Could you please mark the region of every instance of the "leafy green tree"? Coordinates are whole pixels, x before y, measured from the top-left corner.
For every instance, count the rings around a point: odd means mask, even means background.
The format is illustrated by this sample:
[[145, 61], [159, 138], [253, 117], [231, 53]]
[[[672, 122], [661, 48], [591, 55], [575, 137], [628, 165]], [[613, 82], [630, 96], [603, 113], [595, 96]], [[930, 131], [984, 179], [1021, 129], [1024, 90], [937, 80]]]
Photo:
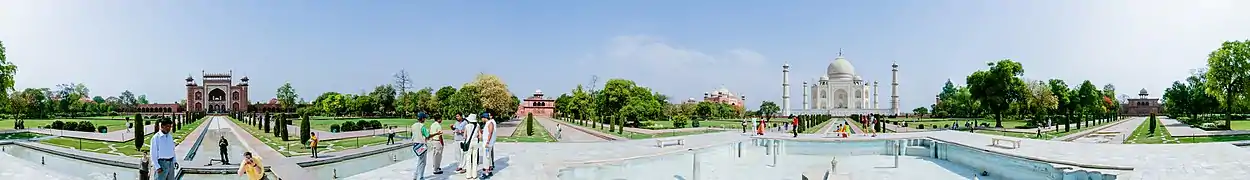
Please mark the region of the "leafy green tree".
[[1120, 103], [1120, 99], [1117, 98], [1116, 95], [1117, 94], [1115, 86], [1111, 84], [1104, 85], [1101, 93], [1106, 101], [1103, 102], [1104, 108], [1108, 113], [1104, 115], [1106, 119], [1107, 118], [1114, 119], [1118, 117], [1118, 112]]
[[489, 74], [481, 73], [475, 77], [474, 81], [466, 84], [465, 86], [472, 86], [478, 88], [478, 93], [477, 93], [480, 105], [485, 111], [493, 115], [492, 118], [497, 119], [512, 116], [507, 112], [513, 112], [518, 108], [512, 103], [517, 100], [511, 93], [506, 83], [497, 76]]
[[279, 127], [281, 136], [283, 141], [288, 141], [289, 133], [288, 129], [287, 128], [288, 114], [281, 114], [279, 120], [280, 124], [276, 126]]
[[437, 113], [435, 113], [435, 118], [445, 119], [451, 116], [454, 116], [455, 112], [450, 109], [447, 105], [451, 104], [450, 100], [453, 95], [457, 92], [457, 88], [450, 86], [445, 86], [440, 88], [434, 93], [439, 105]]
[[1023, 74], [1024, 70], [1020, 63], [1007, 59], [989, 63], [990, 69], [975, 72], [966, 78], [973, 98], [978, 100], [984, 106], [994, 115], [995, 123], [995, 127], [1002, 128], [1002, 117], [1009, 109], [1011, 104], [1021, 100], [1023, 96], [1021, 92], [1024, 88], [1024, 82], [1018, 77]]
[[395, 88], [391, 85], [380, 85], [375, 87], [374, 91], [370, 92], [369, 95], [375, 102], [377, 104], [372, 106], [377, 108], [379, 108], [375, 110], [385, 114], [389, 114], [395, 111], [396, 109], [395, 105], [397, 92]]
[[276, 98], [279, 102], [280, 106], [284, 109], [283, 112], [287, 112], [288, 110], [296, 107], [296, 99], [298, 99], [298, 95], [295, 91], [290, 82], [287, 82], [283, 85], [277, 89]]
[[475, 86], [463, 86], [458, 90], [456, 94], [452, 95], [449, 99], [450, 104], [447, 107], [453, 112], [457, 113], [472, 114], [482, 112], [483, 108], [479, 101], [478, 94], [478, 88]]
[[326, 92], [317, 97], [317, 99], [312, 103], [316, 106], [322, 108], [321, 112], [323, 112], [333, 116], [342, 115], [342, 113], [346, 112], [347, 100], [343, 95], [336, 92]]
[[1059, 79], [1051, 79], [1048, 81], [1048, 85], [1052, 94], [1056, 97], [1056, 101], [1057, 105], [1055, 109], [1063, 113], [1064, 117], [1062, 122], [1064, 126], [1064, 131], [1066, 132], [1070, 131], [1071, 127], [1071, 121], [1070, 121], [1072, 112], [1075, 110], [1076, 105], [1074, 105], [1074, 96], [1070, 93], [1071, 91], [1068, 86], [1063, 80]]
[[151, 103], [147, 100], [146, 95], [139, 95], [136, 101], [137, 101], [138, 104], [149, 104]]
[[929, 113], [929, 109], [925, 107], [918, 107], [912, 110], [914, 114], [921, 116], [923, 116], [928, 113]]
[[776, 104], [774, 102], [768, 101], [763, 101], [760, 106], [758, 110], [758, 112], [762, 115], [767, 117], [764, 118], [770, 118], [780, 112], [780, 107]]
[[435, 96], [432, 88], [427, 87], [417, 91], [412, 102], [416, 104], [416, 112], [435, 112], [439, 110], [439, 102]]
[[[632, 91], [636, 86], [633, 81], [622, 79], [611, 79], [606, 82], [605, 87], [596, 98], [597, 114], [601, 116], [607, 116], [612, 117], [619, 113], [621, 109], [625, 106], [630, 97], [636, 94]], [[607, 124], [612, 122], [603, 122]]]
[[1082, 114], [1081, 123], [1083, 123], [1086, 127], [1090, 126], [1089, 119], [1083, 118], [1087, 115], [1097, 114], [1097, 113], [1101, 112], [1102, 104], [1101, 106], [1102, 97], [1099, 90], [1090, 81], [1086, 80], [1079, 87], [1076, 91], [1078, 98], [1078, 102], [1076, 103], [1083, 113]]
[[1155, 113], [1151, 113], [1149, 117], [1149, 126], [1148, 131], [1150, 136], [1153, 136], [1155, 133], [1155, 131], [1157, 124], [1156, 124], [1158, 120], [1156, 119], [1156, 115]]
[[570, 101], [572, 100], [572, 97], [567, 94], [562, 94], [557, 97], [554, 103], [554, 108], [557, 114], [557, 117], [569, 117], [566, 115], [572, 114], [571, 110], [572, 111], [577, 110]]
[[15, 65], [7, 59], [5, 47], [3, 45], [3, 41], [0, 41], [0, 95], [8, 95], [14, 88], [15, 83], [14, 78], [17, 72], [17, 66]]
[[1250, 88], [1250, 76], [1250, 40], [1244, 41], [1227, 41], [1222, 44], [1220, 48], [1209, 54], [1207, 63], [1208, 67], [1208, 71], [1205, 75], [1207, 80], [1205, 89], [1207, 93], [1217, 95], [1216, 98], [1220, 100], [1221, 104], [1225, 109], [1224, 126], [1228, 128], [1231, 123], [1231, 115], [1233, 111], [1234, 101], [1237, 97], [1246, 96], [1247, 89]]
[[1027, 84], [1028, 93], [1026, 97], [1029, 111], [1033, 116], [1032, 124], [1039, 127], [1044, 127], [1048, 116], [1047, 112], [1052, 112], [1058, 108], [1058, 98], [1051, 92], [1051, 88], [1045, 81], [1034, 81]]

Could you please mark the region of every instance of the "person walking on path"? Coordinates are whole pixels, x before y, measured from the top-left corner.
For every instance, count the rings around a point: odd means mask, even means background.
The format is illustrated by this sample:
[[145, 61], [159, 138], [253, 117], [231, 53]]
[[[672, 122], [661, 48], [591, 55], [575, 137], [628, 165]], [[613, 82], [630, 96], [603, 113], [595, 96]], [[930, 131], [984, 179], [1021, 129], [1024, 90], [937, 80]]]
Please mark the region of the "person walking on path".
[[149, 154], [153, 161], [152, 165], [156, 171], [156, 176], [155, 180], [173, 180], [174, 176], [174, 170], [177, 165], [175, 161], [175, 155], [174, 150], [175, 144], [171, 133], [172, 123], [168, 120], [159, 120], [159, 131], [151, 140], [149, 145], [151, 148]]
[[227, 152], [228, 143], [224, 136], [221, 136], [219, 142], [218, 147], [219, 145], [219, 150], [223, 165], [229, 165], [229, 161], [228, 157]]
[[456, 142], [455, 147], [458, 153], [456, 157], [459, 164], [457, 166], [456, 172], [462, 173], [465, 162], [465, 159], [462, 158], [466, 156], [467, 147], [461, 144], [465, 144], [466, 138], [465, 131], [464, 129], [467, 123], [464, 118], [462, 114], [458, 113], [455, 116], [457, 122], [453, 126], [454, 141]]
[[562, 126], [561, 124], [557, 124], [557, 131], [556, 135], [557, 140], [562, 139]]
[[431, 138], [429, 129], [425, 128], [424, 125], [426, 117], [426, 114], [422, 112], [423, 113], [418, 113], [418, 121], [412, 125], [410, 131], [414, 133], [414, 136], [418, 136], [422, 138], [414, 140], [414, 145], [412, 149], [416, 156], [417, 160], [415, 169], [414, 174], [414, 180], [423, 180], [426, 167], [427, 163], [427, 158], [426, 153], [427, 149], [426, 144]]
[[465, 143], [461, 145], [463, 148], [467, 149], [464, 155], [460, 173], [466, 174], [466, 179], [478, 179], [478, 166], [480, 147], [480, 132], [478, 129], [476, 124], [477, 120], [476, 114], [469, 114], [466, 120], [466, 124], [464, 128], [466, 135]]
[[394, 137], [395, 135], [394, 126], [388, 126], [387, 131], [386, 129], [387, 139], [387, 145], [390, 145], [394, 143]]
[[313, 158], [317, 158], [318, 150], [317, 143], [318, 145], [319, 140], [315, 132], [310, 132], [310, 146], [312, 155], [310, 156]]
[[791, 114], [789, 118], [792, 119], [791, 131], [793, 132], [793, 137], [797, 138], [798, 132], [799, 121], [797, 117], [795, 117], [792, 115]]
[[151, 177], [149, 173], [149, 169], [151, 166], [151, 159], [149, 155], [146, 154], [145, 153], [141, 159], [141, 166], [139, 170], [139, 172], [140, 180], [149, 180]]
[[486, 121], [484, 124], [482, 136], [483, 149], [484, 165], [483, 171], [486, 176], [490, 176], [494, 168], [494, 158], [495, 160], [494, 152], [496, 133], [497, 122], [492, 118], [489, 113], [484, 113], [484, 120]]
[[445, 146], [441, 125], [441, 119], [434, 119], [432, 123], [428, 127], [430, 133], [431, 139], [427, 141], [432, 153], [433, 158], [434, 172], [433, 174], [442, 174], [443, 172], [441, 168], [443, 150]]
[[260, 158], [252, 156], [251, 152], [246, 152], [242, 155], [245, 157], [243, 164], [241, 164], [237, 173], [240, 175], [246, 175], [248, 180], [265, 180], [267, 179], [264, 175], [263, 165]]

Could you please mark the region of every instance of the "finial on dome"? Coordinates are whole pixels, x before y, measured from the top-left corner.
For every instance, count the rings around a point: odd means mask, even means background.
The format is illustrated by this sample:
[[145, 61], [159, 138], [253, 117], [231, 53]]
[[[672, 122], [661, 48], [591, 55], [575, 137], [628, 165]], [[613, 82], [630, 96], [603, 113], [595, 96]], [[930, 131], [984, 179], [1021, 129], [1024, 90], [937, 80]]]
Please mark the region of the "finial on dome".
[[839, 57], [843, 56], [843, 49], [841, 48], [839, 48], [838, 55]]

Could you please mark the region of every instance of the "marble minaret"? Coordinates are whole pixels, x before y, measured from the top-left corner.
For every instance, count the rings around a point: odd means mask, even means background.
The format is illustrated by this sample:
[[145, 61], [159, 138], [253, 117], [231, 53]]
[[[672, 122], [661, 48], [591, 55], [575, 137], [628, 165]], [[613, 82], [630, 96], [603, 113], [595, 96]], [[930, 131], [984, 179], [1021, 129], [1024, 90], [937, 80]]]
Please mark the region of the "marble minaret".
[[879, 91], [878, 85], [878, 81], [873, 80], [872, 92], [872, 108], [875, 109], [879, 109], [878, 91]]
[[801, 100], [802, 104], [801, 108], [804, 109], [810, 109], [808, 100], [809, 98], [808, 94], [809, 92], [808, 87], [808, 83], [805, 81], [804, 80], [802, 87], [802, 98]]
[[783, 116], [787, 116], [791, 114], [790, 102], [789, 98], [790, 94], [789, 81], [788, 74], [790, 65], [786, 62], [783, 66], [783, 82], [782, 87], [783, 85], [782, 102], [781, 108], [782, 110]]
[[891, 88], [892, 92], [891, 99], [891, 111], [896, 115], [900, 113], [900, 101], [898, 91], [899, 91], [898, 86], [899, 86], [898, 75], [898, 67], [897, 62], [893, 62], [891, 66], [892, 66], [892, 81]]

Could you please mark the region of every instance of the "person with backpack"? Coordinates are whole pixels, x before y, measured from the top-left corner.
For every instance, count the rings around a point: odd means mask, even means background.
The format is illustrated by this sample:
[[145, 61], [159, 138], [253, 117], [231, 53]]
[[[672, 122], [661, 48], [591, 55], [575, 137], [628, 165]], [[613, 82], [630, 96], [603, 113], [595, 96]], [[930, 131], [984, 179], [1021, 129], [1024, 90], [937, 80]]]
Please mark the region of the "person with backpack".
[[[429, 129], [425, 128], [424, 125], [426, 117], [425, 113], [418, 113], [418, 121], [412, 125], [410, 130], [413, 134], [414, 138], [414, 144], [412, 149], [416, 156], [416, 167], [414, 173], [414, 179], [419, 180], [423, 180], [427, 162], [427, 158], [426, 153], [427, 149], [426, 144], [431, 138]], [[420, 139], [416, 139], [416, 137], [420, 137]]]
[[466, 123], [463, 129], [466, 135], [466, 140], [460, 144], [461, 148], [465, 150], [459, 173], [466, 174], [466, 179], [474, 179], [478, 178], [478, 166], [480, 154], [480, 132], [476, 124], [477, 122], [477, 118], [476, 114], [469, 114], [466, 119]]

